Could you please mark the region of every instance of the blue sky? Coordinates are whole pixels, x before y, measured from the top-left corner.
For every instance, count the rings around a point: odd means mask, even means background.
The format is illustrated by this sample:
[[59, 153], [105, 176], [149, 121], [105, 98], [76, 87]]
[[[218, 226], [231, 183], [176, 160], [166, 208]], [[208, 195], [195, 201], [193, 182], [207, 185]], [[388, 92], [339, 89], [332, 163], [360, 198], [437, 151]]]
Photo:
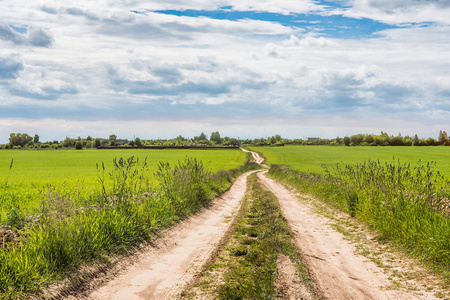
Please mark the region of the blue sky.
[[329, 1], [297, 0], [259, 1], [214, 0], [172, 1], [110, 0], [88, 1], [48, 0], [45, 4], [19, 0], [0, 1], [0, 143], [6, 143], [10, 132], [38, 133], [43, 141], [81, 136], [105, 137], [113, 133], [122, 138], [168, 138], [180, 135], [189, 137], [218, 130], [222, 135], [245, 138], [256, 138], [278, 134], [290, 138], [313, 136], [330, 138], [358, 133], [387, 133], [437, 137], [440, 130], [449, 130], [450, 98], [450, 3], [445, 1], [399, 0], [353, 0]]
[[[377, 32], [388, 29], [395, 28], [397, 26], [387, 24], [371, 19], [346, 17], [342, 15], [326, 15], [306, 13], [300, 14], [296, 13], [288, 14], [248, 11], [235, 11], [228, 7], [217, 10], [160, 10], [154, 12], [170, 15], [191, 17], [194, 18], [204, 17], [219, 20], [224, 20], [237, 21], [246, 19], [277, 23], [287, 27], [300, 29], [309, 32], [317, 32], [321, 36], [329, 38], [344, 39], [352, 39], [373, 38]], [[132, 11], [139, 14], [145, 13], [145, 11]]]

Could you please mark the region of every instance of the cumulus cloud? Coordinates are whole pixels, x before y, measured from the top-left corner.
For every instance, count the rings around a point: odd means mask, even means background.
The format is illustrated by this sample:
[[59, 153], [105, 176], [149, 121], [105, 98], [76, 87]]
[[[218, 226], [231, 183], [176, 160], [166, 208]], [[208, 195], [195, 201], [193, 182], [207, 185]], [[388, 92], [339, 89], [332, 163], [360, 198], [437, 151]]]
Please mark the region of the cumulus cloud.
[[0, 79], [12, 79], [16, 78], [19, 74], [19, 71], [23, 70], [23, 64], [21, 60], [16, 56], [8, 56], [6, 57], [0, 57]]
[[13, 96], [17, 97], [18, 102], [23, 103], [22, 99], [38, 100], [56, 100], [66, 95], [71, 95], [73, 96], [79, 93], [79, 90], [72, 74], [60, 71], [57, 66], [52, 67], [48, 66], [40, 66], [24, 65], [20, 63], [16, 68], [20, 68], [20, 75], [15, 73], [14, 81], [9, 81], [7, 85], [5, 85], [5, 90], [11, 95], [7, 97]]
[[288, 39], [286, 39], [278, 43], [270, 43], [264, 46], [265, 51], [266, 55], [273, 57], [284, 57], [286, 51], [301, 51], [305, 49], [324, 48], [330, 47], [334, 47], [338, 46], [338, 43], [332, 39], [328, 38], [320, 37], [316, 37], [308, 35], [299, 38], [295, 35], [291, 34]]
[[[275, 128], [288, 128], [288, 124], [299, 124], [290, 128], [308, 130], [307, 124], [316, 127], [325, 124], [330, 128], [335, 124], [347, 129], [359, 124], [355, 123], [345, 127], [346, 119], [358, 118], [361, 123], [373, 117], [403, 121], [413, 118], [433, 121], [447, 125], [450, 78], [450, 61], [449, 26], [442, 20], [448, 6], [438, 1], [397, 1], [355, 0], [352, 7], [341, 6], [333, 11], [311, 0], [251, 1], [224, 0], [162, 1], [127, 0], [123, 1], [104, 0], [92, 1], [49, 0], [44, 4], [17, 0], [0, 2], [0, 17], [3, 23], [0, 27], [0, 95], [0, 118], [43, 118], [92, 121], [99, 119], [120, 121], [152, 119], [164, 123], [180, 120], [187, 123], [216, 124], [249, 122], [244, 128], [251, 128], [250, 122], [264, 123]], [[238, 20], [169, 15], [155, 12], [160, 9], [182, 9], [240, 11], [244, 17], [246, 11], [290, 14], [301, 13], [320, 14], [322, 24], [329, 21], [328, 32], [343, 29], [332, 24], [337, 18], [326, 19], [327, 14], [338, 14], [356, 18], [352, 24], [365, 27], [364, 17], [400, 25], [363, 40], [356, 38], [338, 38], [320, 31], [320, 22], [313, 29], [300, 23], [288, 24], [276, 21], [254, 20], [243, 17]], [[406, 25], [425, 20], [435, 20], [433, 24]], [[67, 121], [68, 126], [77, 126], [75, 121]]]
[[26, 34], [19, 33], [9, 26], [5, 24], [0, 24], [0, 39], [11, 42], [17, 45], [27, 45], [39, 47], [49, 47], [53, 43], [53, 39], [51, 35], [47, 32], [42, 29], [33, 27], [29, 27]]
[[196, 98], [194, 102], [206, 102], [210, 103], [214, 102], [203, 99], [203, 97], [219, 97], [224, 94], [235, 93], [239, 91], [250, 90], [261, 90], [271, 84], [260, 74], [255, 74], [248, 69], [233, 65], [229, 66], [221, 65], [213, 58], [209, 57], [199, 57], [197, 62], [181, 63], [160, 63], [157, 58], [150, 60], [135, 60], [126, 65], [123, 65], [119, 68], [109, 65], [106, 69], [109, 79], [111, 89], [113, 89], [133, 95], [146, 95], [150, 97], [170, 96], [183, 97], [182, 99], [177, 98], [174, 102], [181, 103], [192, 103], [192, 98]]
[[307, 35], [301, 38], [298, 38], [298, 37], [294, 35], [290, 35], [288, 40], [284, 40], [281, 44], [282, 46], [287, 47], [322, 47], [337, 46], [337, 43], [331, 39], [322, 37], [315, 37]]
[[382, 0], [355, 0], [352, 7], [348, 10], [344, 11], [344, 15], [351, 17], [360, 17], [369, 18], [392, 24], [414, 23], [431, 22], [437, 22], [443, 24], [450, 25], [450, 20], [448, 16], [450, 15], [450, 2], [439, 0], [400, 0], [396, 1]]

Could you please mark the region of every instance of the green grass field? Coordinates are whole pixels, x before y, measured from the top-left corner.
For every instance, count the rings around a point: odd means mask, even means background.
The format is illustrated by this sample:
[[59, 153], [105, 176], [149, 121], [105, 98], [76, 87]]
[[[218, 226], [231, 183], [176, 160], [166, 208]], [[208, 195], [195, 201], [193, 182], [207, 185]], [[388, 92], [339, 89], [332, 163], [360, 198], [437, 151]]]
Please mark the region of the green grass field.
[[261, 152], [267, 159], [267, 164], [281, 164], [288, 165], [292, 168], [299, 171], [309, 173], [319, 173], [323, 172], [322, 164], [331, 165], [341, 162], [348, 164], [359, 163], [369, 159], [384, 161], [392, 161], [394, 157], [402, 163], [408, 163], [415, 164], [420, 160], [423, 162], [435, 162], [438, 170], [450, 178], [450, 147], [384, 147], [342, 147], [320, 146], [287, 146], [283, 147], [253, 147], [252, 150]]
[[[205, 168], [212, 172], [235, 168], [244, 164], [246, 156], [244, 152], [237, 150], [179, 150], [175, 149], [165, 150], [149, 150], [145, 149], [127, 150], [44, 150], [38, 151], [4, 150], [0, 151], [0, 213], [13, 206], [21, 208], [35, 208], [38, 203], [37, 198], [46, 193], [49, 185], [59, 191], [68, 191], [83, 196], [87, 196], [100, 188], [96, 165], [104, 163], [106, 170], [105, 174], [113, 169], [113, 158], [127, 158], [135, 155], [142, 162], [146, 157], [149, 168], [147, 175], [151, 180], [159, 162], [175, 163], [179, 160], [183, 160], [187, 157], [196, 158], [202, 161]], [[10, 166], [13, 159], [13, 164], [10, 170]]]

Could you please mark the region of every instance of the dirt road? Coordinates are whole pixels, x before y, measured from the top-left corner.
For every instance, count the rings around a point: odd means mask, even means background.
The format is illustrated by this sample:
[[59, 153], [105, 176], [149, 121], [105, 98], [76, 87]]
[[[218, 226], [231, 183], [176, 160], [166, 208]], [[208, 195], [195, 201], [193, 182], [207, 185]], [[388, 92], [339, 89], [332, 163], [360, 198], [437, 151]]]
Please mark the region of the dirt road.
[[258, 164], [263, 165], [263, 164], [265, 160], [265, 159], [258, 154], [258, 153], [246, 150], [246, 149], [241, 148], [242, 151], [251, 153], [254, 159], [254, 163], [255, 162]]
[[[188, 283], [190, 283], [213, 252], [224, 235], [239, 208], [246, 190], [246, 183], [249, 172], [239, 177], [230, 190], [221, 197], [213, 201], [211, 206], [183, 222], [165, 231], [155, 243], [131, 259], [136, 262], [124, 272], [84, 298], [91, 299], [175, 299]], [[392, 288], [392, 282], [380, 267], [363, 256], [358, 255], [354, 244], [345, 239], [342, 234], [330, 226], [328, 219], [314, 212], [310, 205], [300, 200], [281, 184], [265, 176], [266, 171], [259, 171], [258, 176], [262, 184], [275, 194], [279, 200], [281, 209], [292, 230], [293, 237], [303, 257], [318, 295], [323, 299], [436, 299], [431, 292], [423, 291], [410, 292]], [[256, 162], [262, 163], [263, 159], [258, 154], [253, 153]]]
[[110, 299], [173, 299], [181, 292], [185, 284], [189, 282], [207, 260], [226, 231], [232, 217], [238, 210], [246, 189], [246, 180], [251, 171], [238, 178], [229, 191], [219, 198], [213, 201], [211, 206], [167, 231], [163, 233], [163, 238], [156, 241], [156, 247], [150, 247], [136, 258], [137, 262], [123, 274], [115, 278], [104, 286], [90, 294], [87, 298], [103, 300]]
[[344, 239], [343, 235], [329, 225], [329, 220], [313, 211], [311, 207], [301, 201], [281, 184], [265, 176], [264, 171], [257, 174], [263, 184], [278, 197], [281, 209], [291, 228], [295, 241], [301, 252], [305, 263], [320, 294], [327, 299], [436, 299], [432, 293], [421, 291], [417, 293], [412, 293], [392, 289], [392, 283], [382, 269], [362, 255], [357, 255], [355, 245]]

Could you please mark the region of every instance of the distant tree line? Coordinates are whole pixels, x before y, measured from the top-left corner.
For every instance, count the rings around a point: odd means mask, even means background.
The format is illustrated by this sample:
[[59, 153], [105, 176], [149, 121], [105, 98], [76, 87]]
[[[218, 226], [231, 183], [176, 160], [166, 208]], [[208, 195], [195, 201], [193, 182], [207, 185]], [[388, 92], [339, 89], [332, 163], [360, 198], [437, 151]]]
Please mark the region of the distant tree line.
[[413, 136], [402, 136], [400, 133], [396, 136], [390, 135], [382, 131], [379, 135], [371, 134], [356, 134], [342, 138], [338, 137], [334, 139], [308, 138], [306, 139], [290, 139], [282, 138], [279, 134], [269, 137], [264, 137], [253, 139], [247, 139], [231, 138], [227, 136], [222, 137], [218, 131], [214, 131], [209, 137], [203, 132], [199, 135], [192, 138], [187, 138], [180, 135], [178, 137], [170, 139], [156, 139], [142, 140], [138, 137], [131, 140], [125, 139], [119, 139], [116, 134], [112, 134], [107, 138], [92, 138], [91, 136], [74, 138], [67, 137], [62, 141], [51, 141], [41, 142], [39, 137], [36, 133], [33, 137], [25, 133], [11, 133], [9, 139], [9, 143], [0, 146], [1, 149], [54, 149], [67, 148], [84, 149], [95, 148], [102, 146], [137, 147], [154, 145], [171, 147], [172, 146], [192, 146], [196, 145], [207, 146], [219, 146], [242, 145], [265, 146], [302, 145], [363, 146], [434, 146], [441, 145], [450, 146], [450, 139], [446, 131], [440, 131], [439, 135], [437, 140], [431, 137], [426, 139], [419, 138], [417, 134]]
[[446, 132], [441, 130], [439, 135], [438, 140], [431, 137], [426, 139], [422, 138], [419, 138], [417, 134], [413, 136], [403, 136], [399, 133], [397, 136], [389, 135], [382, 131], [380, 135], [366, 134], [358, 134], [343, 138], [342, 143], [346, 146], [425, 146], [450, 145], [450, 141]]

